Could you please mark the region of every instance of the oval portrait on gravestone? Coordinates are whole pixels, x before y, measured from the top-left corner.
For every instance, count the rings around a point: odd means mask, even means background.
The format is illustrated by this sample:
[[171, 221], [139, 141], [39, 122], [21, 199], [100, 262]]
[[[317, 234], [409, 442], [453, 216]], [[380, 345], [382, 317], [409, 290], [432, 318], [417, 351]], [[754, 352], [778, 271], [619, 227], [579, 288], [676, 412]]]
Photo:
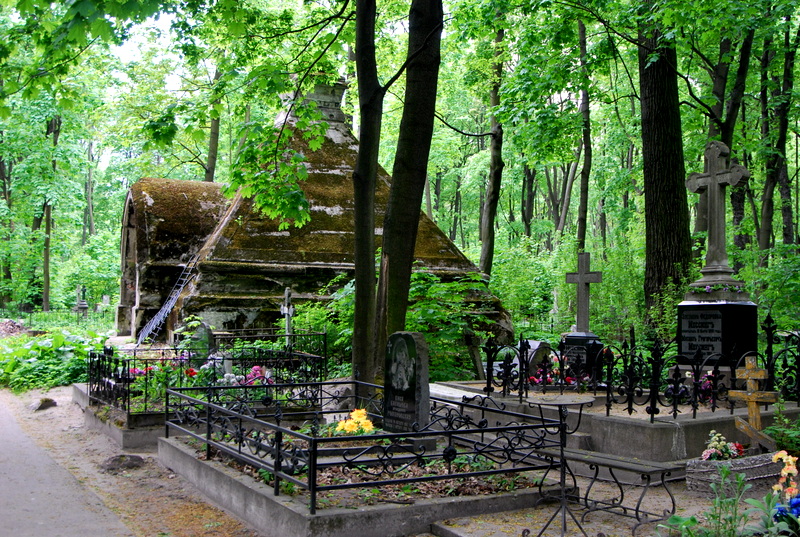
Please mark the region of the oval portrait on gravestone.
[[398, 391], [406, 391], [411, 387], [414, 371], [414, 363], [409, 353], [407, 344], [404, 338], [400, 337], [395, 340], [392, 352], [390, 374], [392, 388]]

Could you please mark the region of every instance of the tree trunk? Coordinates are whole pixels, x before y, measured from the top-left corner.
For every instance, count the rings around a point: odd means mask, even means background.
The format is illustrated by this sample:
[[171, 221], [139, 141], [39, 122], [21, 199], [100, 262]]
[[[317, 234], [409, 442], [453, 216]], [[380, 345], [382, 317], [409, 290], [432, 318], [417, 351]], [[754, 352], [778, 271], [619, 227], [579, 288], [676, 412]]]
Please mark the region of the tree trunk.
[[93, 206], [93, 167], [94, 159], [92, 142], [89, 142], [87, 150], [88, 169], [84, 192], [86, 204], [84, 210], [81, 245], [85, 246], [91, 236], [95, 235], [95, 228]]
[[461, 178], [458, 176], [455, 183], [455, 195], [451, 204], [452, 224], [449, 235], [451, 241], [455, 242], [458, 236], [459, 225], [461, 217], [461, 193], [460, 189], [461, 185]]
[[782, 68], [782, 76], [773, 76], [771, 97], [773, 104], [767, 102], [768, 95], [767, 84], [769, 68], [775, 56], [771, 49], [771, 41], [766, 42], [762, 62], [762, 88], [761, 92], [762, 106], [762, 119], [766, 132], [762, 132], [770, 150], [767, 160], [764, 188], [762, 196], [761, 221], [761, 229], [759, 235], [759, 248], [763, 250], [770, 248], [774, 243], [772, 220], [774, 212], [774, 188], [779, 185], [783, 197], [781, 207], [783, 222], [783, 232], [782, 237], [785, 244], [794, 244], [793, 220], [786, 153], [789, 121], [789, 113], [791, 109], [794, 80], [794, 67], [797, 48], [800, 44], [800, 27], [793, 39], [788, 30], [784, 35], [784, 60]]
[[[710, 72], [712, 77], [712, 91], [715, 97], [714, 103], [711, 107], [711, 117], [709, 123], [709, 139], [719, 138], [734, 154], [733, 137], [739, 114], [742, 109], [752, 52], [752, 46], [754, 39], [754, 30], [751, 29], [740, 43], [738, 67], [732, 88], [728, 94], [727, 87], [730, 70], [730, 61], [733, 45], [730, 39], [722, 39], [719, 47], [718, 62]], [[729, 190], [733, 217], [733, 244], [742, 250], [750, 241], [749, 236], [741, 230], [745, 212], [745, 192], [748, 187], [744, 180]], [[700, 196], [700, 207], [706, 202], [706, 190]], [[705, 227], [696, 226], [695, 231], [707, 231], [707, 221], [704, 222]]]
[[[45, 229], [45, 237], [43, 253], [43, 273], [42, 296], [42, 311], [50, 311], [50, 271], [51, 249], [52, 219], [52, 205], [49, 199], [45, 199], [43, 214]], [[57, 147], [62, 122], [60, 116], [55, 116], [48, 121], [46, 132], [46, 136], [52, 135], [53, 148]], [[53, 178], [55, 181], [55, 174], [57, 167], [57, 162], [54, 155], [52, 162]]]
[[584, 159], [580, 177], [579, 192], [579, 203], [577, 219], [577, 252], [585, 252], [586, 240], [588, 213], [588, 203], [589, 179], [591, 171], [592, 159], [591, 129], [589, 99], [587, 87], [589, 83], [589, 75], [586, 63], [587, 52], [586, 29], [583, 21], [578, 21], [579, 31], [580, 64], [585, 78], [580, 91], [580, 102], [579, 106], [582, 117], [582, 143], [584, 151]]
[[[12, 207], [11, 186], [11, 179], [13, 171], [13, 163], [6, 160], [0, 156], [0, 191], [6, 210], [10, 213]], [[0, 288], [0, 307], [4, 307], [13, 299], [10, 291], [12, 279], [12, 274], [10, 268], [10, 259], [4, 255], [0, 261], [0, 280], [3, 284]], [[6, 241], [10, 241], [13, 233], [13, 221], [10, 217], [4, 223], [3, 236]], [[0, 144], [3, 144], [2, 132], [0, 132]]]
[[46, 312], [50, 310], [50, 270], [51, 248], [52, 218], [52, 207], [50, 203], [46, 203], [44, 210], [45, 238], [43, 252], [43, 272], [42, 295], [42, 310]]
[[375, 334], [376, 352], [375, 363], [380, 368], [388, 335], [404, 329], [413, 260], [433, 129], [437, 90], [443, 13], [441, 0], [413, 0], [409, 16], [409, 36], [405, 99], [394, 163], [389, 201], [385, 218], [376, 312]]
[[354, 378], [364, 382], [375, 382], [376, 372], [374, 359], [375, 349], [373, 335], [373, 325], [375, 318], [375, 192], [378, 164], [378, 155], [382, 122], [382, 114], [385, 89], [379, 84], [375, 44], [376, 0], [358, 0], [356, 6], [356, 64], [359, 88], [360, 125], [359, 129], [360, 145], [353, 174], [354, 194], [354, 245], [355, 267], [355, 295], [352, 358], [352, 367]]
[[[220, 131], [220, 116], [215, 108], [221, 103], [221, 98], [217, 98], [212, 103], [209, 139], [209, 144], [204, 179], [205, 182], [213, 182], [214, 180], [218, 156]], [[222, 72], [217, 67], [213, 80], [214, 85], [221, 77]]]
[[536, 170], [524, 165], [523, 168], [523, 180], [522, 193], [521, 214], [525, 235], [531, 237], [531, 225], [533, 217], [534, 200], [535, 192], [535, 180]]
[[641, 28], [639, 36], [639, 59], [643, 174], [645, 198], [646, 258], [644, 289], [647, 307], [655, 306], [657, 295], [670, 283], [680, 285], [687, 278], [691, 257], [691, 239], [689, 231], [689, 214], [685, 184], [686, 177], [684, 164], [678, 87], [675, 67], [677, 60], [675, 48], [664, 43], [658, 30], [651, 28]]
[[[502, 157], [503, 135], [503, 127], [497, 120], [496, 116], [492, 114], [490, 119], [491, 123], [490, 167], [480, 224], [482, 244], [479, 267], [482, 272], [490, 276], [492, 268], [495, 240], [495, 223], [500, 194], [504, 164]], [[493, 71], [493, 78], [490, 93], [490, 106], [494, 109], [500, 105], [500, 89], [502, 80], [503, 60], [503, 52], [502, 47], [504, 36], [504, 31], [502, 28], [496, 31]]]
[[576, 152], [574, 161], [569, 164], [568, 172], [565, 172], [565, 178], [563, 184], [559, 216], [556, 228], [556, 234], [563, 234], [566, 227], [571, 201], [571, 195], [577, 172], [577, 168], [582, 152], [582, 141]]

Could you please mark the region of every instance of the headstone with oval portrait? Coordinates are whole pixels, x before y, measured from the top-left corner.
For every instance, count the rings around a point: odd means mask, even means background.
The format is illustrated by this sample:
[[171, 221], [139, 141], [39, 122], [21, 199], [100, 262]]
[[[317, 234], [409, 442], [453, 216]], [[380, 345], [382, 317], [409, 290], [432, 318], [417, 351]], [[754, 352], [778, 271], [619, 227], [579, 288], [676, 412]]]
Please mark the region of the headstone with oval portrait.
[[384, 429], [391, 432], [409, 432], [428, 424], [430, 412], [428, 361], [428, 347], [422, 334], [410, 332], [397, 332], [390, 336], [387, 346], [385, 365], [384, 410]]

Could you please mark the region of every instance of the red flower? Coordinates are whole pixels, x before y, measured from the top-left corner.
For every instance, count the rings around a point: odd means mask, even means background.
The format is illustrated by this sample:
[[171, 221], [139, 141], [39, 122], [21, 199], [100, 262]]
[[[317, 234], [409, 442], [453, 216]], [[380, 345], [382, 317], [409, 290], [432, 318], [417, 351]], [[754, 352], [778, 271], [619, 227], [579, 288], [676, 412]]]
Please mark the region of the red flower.
[[190, 377], [193, 377], [197, 375], [198, 373], [198, 371], [193, 368], [188, 368], [190, 369], [185, 370], [185, 374]]

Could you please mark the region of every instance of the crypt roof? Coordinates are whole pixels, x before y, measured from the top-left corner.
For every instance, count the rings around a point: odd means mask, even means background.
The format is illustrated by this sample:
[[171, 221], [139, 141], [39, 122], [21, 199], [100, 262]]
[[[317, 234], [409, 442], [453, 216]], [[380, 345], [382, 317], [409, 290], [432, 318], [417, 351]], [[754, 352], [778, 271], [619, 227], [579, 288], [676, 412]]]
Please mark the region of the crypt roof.
[[[224, 223], [206, 247], [211, 249], [201, 262], [200, 269], [223, 270], [225, 265], [244, 265], [271, 271], [285, 269], [291, 271], [304, 267], [329, 268], [336, 270], [352, 270], [354, 262], [354, 209], [352, 175], [358, 148], [357, 142], [344, 123], [332, 122], [321, 149], [312, 152], [300, 137], [296, 137], [295, 149], [303, 153], [307, 159], [308, 179], [300, 184], [310, 204], [311, 221], [301, 228], [279, 229], [279, 222], [253, 210], [250, 201], [244, 201]], [[223, 196], [219, 183], [146, 178], [131, 186], [128, 212], [136, 216], [129, 224], [137, 228], [138, 261], [151, 264], [184, 264], [195, 254], [223, 217], [232, 201]], [[424, 270], [444, 275], [474, 272], [479, 270], [426, 215], [421, 213], [415, 256]], [[380, 168], [376, 193], [376, 226], [382, 225], [389, 194], [389, 175]], [[382, 230], [379, 226], [375, 231], [379, 245]]]

